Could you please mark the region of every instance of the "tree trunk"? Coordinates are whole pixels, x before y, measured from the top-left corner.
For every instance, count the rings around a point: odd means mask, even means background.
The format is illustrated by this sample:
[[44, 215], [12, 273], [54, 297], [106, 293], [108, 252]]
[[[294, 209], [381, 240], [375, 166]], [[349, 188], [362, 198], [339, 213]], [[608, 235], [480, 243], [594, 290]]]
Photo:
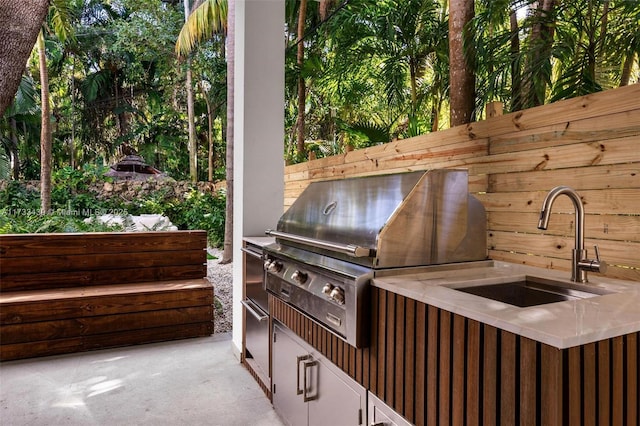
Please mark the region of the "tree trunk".
[[418, 97], [417, 92], [417, 85], [418, 87], [417, 78], [419, 65], [417, 60], [413, 57], [409, 57], [410, 79], [410, 85], [411, 107], [411, 112], [412, 118], [416, 116], [417, 108], [417, 101]]
[[609, 0], [605, 0], [603, 3], [603, 9], [600, 29], [598, 51], [601, 53], [604, 49], [605, 44], [606, 40], [606, 36], [608, 31], [608, 26], [609, 16], [610, 4]]
[[[192, 78], [191, 61], [188, 57], [186, 64], [186, 85], [187, 101], [188, 123], [188, 142], [189, 160], [190, 178], [192, 182], [197, 182], [198, 178], [197, 169], [197, 142], [195, 132], [195, 123], [194, 102]], [[185, 22], [187, 21], [190, 11], [189, 0], [184, 0]]]
[[[596, 40], [596, 31], [594, 27], [589, 36], [588, 63], [589, 76], [592, 81], [596, 81], [598, 62], [598, 56], [602, 56], [606, 40], [606, 35], [608, 30], [609, 8], [609, 0], [604, 0], [602, 7], [602, 14], [599, 34], [597, 34], [598, 40]], [[594, 18], [598, 20], [597, 13], [597, 7], [592, 8], [589, 4], [589, 15], [594, 14]]]
[[627, 86], [629, 83], [636, 53], [632, 52], [627, 54], [624, 62], [621, 77], [620, 87]]
[[467, 55], [464, 49], [464, 42], [467, 30], [466, 25], [474, 16], [474, 0], [453, 0], [450, 2], [449, 29], [450, 86], [450, 123], [451, 127], [462, 124], [470, 123], [475, 105], [475, 76], [472, 65], [466, 59], [471, 55]]
[[211, 103], [207, 93], [204, 88], [202, 84], [199, 83], [198, 86], [201, 92], [206, 104], [207, 109], [208, 127], [208, 181], [211, 182], [213, 181], [214, 157], [213, 126], [213, 122], [214, 118], [212, 112]]
[[187, 58], [186, 73], [186, 83], [187, 101], [188, 123], [188, 142], [189, 160], [190, 178], [192, 182], [197, 182], [198, 178], [197, 167], [197, 142], [195, 132], [195, 123], [194, 102], [191, 65], [191, 60]]
[[71, 129], [70, 152], [70, 166], [72, 169], [76, 169], [75, 146], [75, 56], [73, 56], [71, 80], [71, 118], [70, 116], [71, 124]]
[[298, 42], [297, 47], [297, 61], [298, 71], [300, 74], [298, 78], [298, 114], [296, 126], [297, 132], [297, 152], [299, 160], [303, 160], [306, 154], [305, 141], [305, 117], [306, 95], [306, 86], [304, 78], [302, 74], [302, 70], [304, 63], [304, 40], [303, 42], [306, 18], [307, 0], [301, 0], [299, 8], [297, 35]]
[[226, 157], [226, 201], [224, 243], [223, 255], [220, 264], [231, 263], [233, 259], [233, 210], [234, 178], [234, 83], [235, 45], [235, 0], [228, 0], [228, 7], [226, 47], [227, 69], [227, 114]]
[[439, 116], [438, 109], [436, 105], [436, 102], [434, 101], [431, 108], [430, 118], [431, 120], [431, 132], [435, 132], [438, 131], [439, 121]]
[[520, 70], [517, 59], [520, 53], [519, 34], [519, 26], [517, 20], [516, 10], [512, 8], [510, 15], [510, 38], [511, 72], [511, 111], [518, 111], [523, 108], [522, 101], [522, 80]]
[[550, 72], [550, 64], [548, 63], [554, 34], [553, 27], [553, 12], [555, 5], [555, 0], [543, 0], [535, 11], [534, 23], [530, 37], [530, 44], [532, 47], [531, 57], [526, 67], [525, 73], [526, 81], [524, 85], [526, 94], [524, 107], [532, 107], [544, 104], [546, 89], [546, 82], [548, 78], [545, 73]]
[[12, 175], [14, 180], [19, 180], [20, 164], [18, 145], [17, 124], [15, 118], [11, 116], [10, 121], [11, 145], [10, 152], [11, 150], [12, 168]]
[[49, 7], [49, 0], [18, 1], [14, 0], [0, 0], [0, 52], [3, 52], [0, 56], [0, 117], [4, 114], [5, 110], [12, 102], [20, 83], [28, 59], [32, 51]]
[[40, 73], [41, 91], [41, 136], [40, 140], [41, 144], [41, 214], [47, 214], [51, 209], [51, 167], [52, 169], [51, 137], [49, 87], [44, 35], [43, 31], [41, 31], [38, 40], [38, 49]]

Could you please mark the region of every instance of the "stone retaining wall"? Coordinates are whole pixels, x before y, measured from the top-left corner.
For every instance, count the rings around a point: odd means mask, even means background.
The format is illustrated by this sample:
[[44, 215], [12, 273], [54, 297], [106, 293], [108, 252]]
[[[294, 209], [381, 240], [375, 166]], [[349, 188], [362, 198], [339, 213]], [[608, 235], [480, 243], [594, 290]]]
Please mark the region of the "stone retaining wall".
[[[126, 201], [132, 201], [137, 198], [141, 198], [162, 191], [166, 191], [168, 197], [174, 196], [179, 197], [190, 192], [191, 188], [197, 188], [198, 191], [205, 192], [213, 192], [226, 189], [226, 182], [198, 182], [165, 180], [165, 181], [151, 181], [125, 181], [103, 182], [95, 182], [89, 186], [89, 192], [96, 194], [98, 199], [103, 199], [117, 196]], [[36, 191], [40, 191], [40, 181], [25, 181], [21, 182], [27, 189], [31, 189]], [[0, 190], [4, 190], [10, 181], [0, 180]]]

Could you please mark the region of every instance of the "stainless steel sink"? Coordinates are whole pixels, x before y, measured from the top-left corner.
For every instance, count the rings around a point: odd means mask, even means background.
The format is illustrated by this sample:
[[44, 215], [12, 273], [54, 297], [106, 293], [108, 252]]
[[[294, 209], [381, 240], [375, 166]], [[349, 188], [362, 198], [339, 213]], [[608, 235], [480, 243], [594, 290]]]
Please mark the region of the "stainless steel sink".
[[611, 293], [606, 290], [588, 285], [584, 285], [546, 279], [545, 278], [526, 276], [525, 278], [515, 281], [491, 284], [476, 285], [461, 287], [452, 287], [453, 289], [520, 307], [526, 307], [579, 299], [589, 298]]

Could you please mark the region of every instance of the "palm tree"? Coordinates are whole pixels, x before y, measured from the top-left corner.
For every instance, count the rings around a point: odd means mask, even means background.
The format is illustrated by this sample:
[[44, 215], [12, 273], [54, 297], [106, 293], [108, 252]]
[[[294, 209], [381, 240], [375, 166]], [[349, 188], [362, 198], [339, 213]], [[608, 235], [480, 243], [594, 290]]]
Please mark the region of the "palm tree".
[[[47, 214], [51, 208], [51, 202], [52, 142], [51, 117], [49, 90], [49, 79], [46, 58], [45, 35], [43, 26], [37, 40], [37, 47], [39, 62], [41, 90], [41, 172], [40, 180], [41, 182], [41, 214]], [[71, 31], [71, 21], [69, 13], [71, 0], [52, 0], [50, 7], [50, 16], [51, 28], [62, 43], [72, 36]]]
[[226, 196], [224, 250], [220, 263], [228, 263], [232, 261], [233, 255], [233, 182], [234, 178], [233, 161], [234, 152], [233, 147], [233, 128], [234, 122], [233, 117], [234, 99], [233, 95], [234, 55], [234, 31], [235, 2], [223, 0], [206, 0], [190, 13], [178, 37], [176, 44], [176, 52], [180, 55], [188, 54], [195, 48], [196, 44], [209, 38], [216, 32], [226, 32], [227, 84], [227, 121], [226, 164], [226, 183], [227, 189]]
[[[198, 179], [197, 168], [197, 142], [195, 132], [194, 96], [192, 79], [191, 58], [187, 58], [186, 65], [186, 81], [185, 81], [187, 96], [188, 126], [189, 168], [191, 181], [195, 183]], [[185, 23], [186, 23], [190, 14], [190, 9], [189, 0], [184, 0]]]
[[40, 153], [41, 171], [40, 175], [41, 191], [41, 214], [47, 214], [51, 208], [51, 171], [52, 165], [51, 148], [52, 144], [51, 131], [51, 117], [49, 93], [49, 83], [47, 66], [46, 61], [46, 51], [44, 37], [44, 33], [41, 29], [37, 42], [37, 47], [39, 60], [41, 93], [41, 118]]
[[432, 128], [437, 129], [438, 113], [433, 111], [439, 109], [447, 87], [446, 15], [442, 14], [438, 1], [373, 2], [353, 0], [328, 22], [325, 50], [329, 51], [316, 90], [321, 92], [334, 110], [343, 136], [350, 139], [359, 133], [357, 145], [389, 141], [388, 136], [414, 136], [425, 132]]
[[230, 263], [233, 259], [233, 226], [234, 178], [234, 91], [235, 37], [235, 0], [230, 0], [228, 10], [226, 43], [227, 51], [226, 55], [227, 61], [227, 124], [226, 165], [226, 187], [225, 226], [223, 248], [223, 257], [219, 263]]
[[633, 60], [633, 53], [640, 43], [640, 27], [637, 20], [640, 15], [640, 2], [609, 2], [595, 3], [585, 0], [579, 0], [568, 4], [557, 5], [556, 41], [551, 51], [555, 59], [553, 72], [557, 76], [553, 84], [550, 97], [551, 102], [573, 96], [578, 96], [624, 85], [628, 77], [625, 70]]
[[547, 87], [547, 82], [551, 80], [551, 50], [553, 45], [555, 22], [556, 24], [555, 11], [555, 0], [542, 0], [533, 11], [531, 33], [528, 40], [528, 60], [525, 66], [524, 74], [523, 87], [524, 92], [523, 97], [525, 107], [532, 107], [544, 104]]
[[[305, 141], [305, 119], [306, 97], [306, 86], [304, 77], [301, 72], [298, 78], [298, 115], [296, 124], [297, 146], [297, 155], [300, 159], [304, 158], [306, 154]], [[307, 13], [307, 0], [300, 0], [300, 4], [298, 12], [297, 31], [297, 53], [296, 62], [298, 70], [302, 70], [304, 63], [304, 45], [305, 25]]]
[[475, 81], [474, 66], [470, 59], [474, 56], [469, 50], [470, 43], [466, 42], [471, 39], [468, 33], [470, 29], [470, 23], [474, 16], [474, 0], [451, 0], [449, 8], [449, 52], [450, 74], [450, 126], [454, 126], [470, 122], [475, 108]]

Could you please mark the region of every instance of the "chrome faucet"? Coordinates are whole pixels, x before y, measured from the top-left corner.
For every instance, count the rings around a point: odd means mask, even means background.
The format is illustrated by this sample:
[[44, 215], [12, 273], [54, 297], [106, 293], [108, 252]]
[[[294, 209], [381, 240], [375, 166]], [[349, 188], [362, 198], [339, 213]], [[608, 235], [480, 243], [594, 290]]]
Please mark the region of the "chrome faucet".
[[607, 267], [606, 263], [600, 260], [598, 246], [594, 246], [596, 257], [595, 261], [587, 258], [587, 251], [584, 247], [584, 218], [585, 220], [584, 206], [580, 197], [576, 191], [571, 188], [564, 186], [559, 186], [552, 189], [547, 195], [543, 203], [538, 224], [538, 228], [542, 230], [546, 230], [548, 226], [552, 205], [558, 196], [563, 194], [568, 196], [574, 204], [576, 217], [575, 220], [575, 247], [572, 252], [572, 281], [584, 283], [588, 282], [587, 271], [604, 273]]

